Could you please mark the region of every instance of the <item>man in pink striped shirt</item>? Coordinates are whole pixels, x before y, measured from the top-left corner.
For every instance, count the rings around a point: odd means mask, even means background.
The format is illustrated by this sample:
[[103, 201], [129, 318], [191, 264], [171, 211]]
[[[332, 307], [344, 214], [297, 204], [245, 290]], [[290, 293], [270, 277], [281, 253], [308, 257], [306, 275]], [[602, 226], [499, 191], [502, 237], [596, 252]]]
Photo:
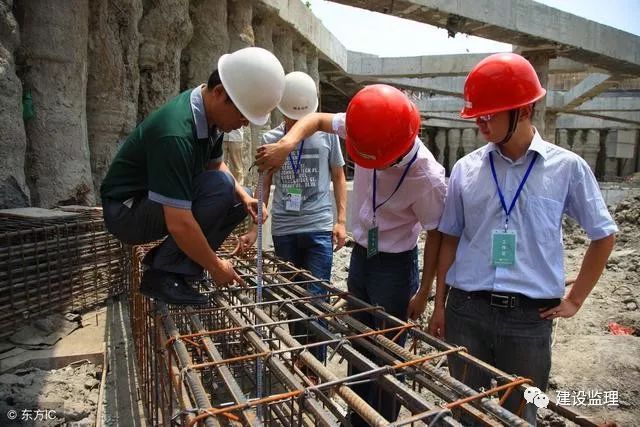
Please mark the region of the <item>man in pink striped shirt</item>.
[[[255, 161], [262, 171], [281, 167], [289, 152], [293, 151], [301, 140], [318, 131], [335, 133], [346, 139], [347, 151], [356, 164], [351, 203], [352, 232], [355, 242], [350, 261], [348, 287], [350, 293], [366, 303], [381, 306], [390, 314], [402, 320], [416, 319], [423, 313], [435, 274], [441, 234], [436, 230], [443, 210], [446, 189], [444, 168], [439, 164], [417, 136], [421, 120], [416, 107], [402, 92], [388, 85], [365, 86], [351, 101], [346, 113], [334, 114], [315, 113], [300, 120], [278, 143], [260, 147]], [[366, 383], [353, 386], [355, 391], [369, 402], [389, 421], [396, 420], [400, 406], [393, 397], [373, 384]], [[426, 231], [423, 275], [419, 280], [417, 240], [422, 229]], [[374, 313], [358, 313], [354, 317], [373, 328], [382, 328]], [[355, 412], [350, 418], [354, 426], [367, 425]], [[358, 373], [351, 366], [351, 373]]]

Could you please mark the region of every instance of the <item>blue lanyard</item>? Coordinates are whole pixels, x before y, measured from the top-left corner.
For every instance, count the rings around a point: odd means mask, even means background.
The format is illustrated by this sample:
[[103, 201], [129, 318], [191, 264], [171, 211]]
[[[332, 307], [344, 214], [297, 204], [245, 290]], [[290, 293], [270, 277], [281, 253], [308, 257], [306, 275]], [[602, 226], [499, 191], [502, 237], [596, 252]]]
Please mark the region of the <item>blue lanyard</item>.
[[376, 196], [377, 178], [376, 169], [374, 169], [373, 174], [373, 195], [372, 199], [373, 211], [373, 220], [375, 225], [376, 219], [376, 210], [387, 202], [397, 191], [400, 187], [406, 176], [411, 166], [417, 158], [418, 150], [416, 152], [405, 168], [403, 172], [399, 181], [394, 190], [389, 197], [379, 204], [376, 204]]
[[505, 226], [505, 232], [508, 227], [509, 216], [514, 207], [517, 200], [520, 194], [536, 160], [538, 156], [538, 152], [535, 152], [533, 158], [530, 163], [522, 180], [519, 185], [514, 197], [509, 208], [507, 210], [505, 199], [499, 185], [496, 173], [492, 154], [494, 153], [492, 152], [489, 153], [490, 159], [490, 164], [492, 173], [498, 192], [502, 207], [506, 215]]
[[298, 180], [297, 179], [298, 175], [299, 168], [300, 170], [301, 160], [301, 155], [303, 150], [304, 140], [302, 140], [298, 152], [297, 160], [295, 166], [294, 163], [293, 159], [290, 152], [288, 156], [294, 175], [294, 179]]

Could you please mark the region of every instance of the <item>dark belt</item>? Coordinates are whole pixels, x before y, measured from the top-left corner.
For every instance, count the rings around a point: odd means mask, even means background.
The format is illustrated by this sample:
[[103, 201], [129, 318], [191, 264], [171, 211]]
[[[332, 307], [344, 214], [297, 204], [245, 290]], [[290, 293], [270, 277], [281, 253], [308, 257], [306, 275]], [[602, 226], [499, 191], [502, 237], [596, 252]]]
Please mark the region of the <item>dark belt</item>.
[[463, 295], [476, 299], [481, 299], [487, 301], [491, 307], [508, 309], [520, 307], [523, 308], [551, 308], [560, 304], [561, 300], [560, 298], [547, 299], [534, 299], [518, 293], [508, 293], [485, 291], [474, 291], [468, 292], [455, 288], [451, 288], [451, 291], [457, 292]]

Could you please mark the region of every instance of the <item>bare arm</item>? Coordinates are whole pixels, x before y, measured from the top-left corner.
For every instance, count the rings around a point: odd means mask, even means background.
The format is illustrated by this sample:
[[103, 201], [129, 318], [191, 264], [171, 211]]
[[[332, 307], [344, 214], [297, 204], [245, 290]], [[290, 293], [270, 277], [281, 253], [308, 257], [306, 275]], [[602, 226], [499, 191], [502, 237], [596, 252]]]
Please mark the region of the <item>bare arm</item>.
[[436, 272], [441, 242], [442, 233], [434, 229], [427, 231], [427, 236], [423, 253], [423, 271], [419, 289], [410, 301], [408, 309], [408, 317], [415, 320], [424, 312]]
[[263, 171], [280, 168], [286, 159], [287, 155], [296, 148], [300, 141], [311, 136], [318, 131], [333, 133], [332, 124], [334, 114], [324, 113], [312, 113], [297, 121], [295, 125], [291, 128], [279, 142], [274, 144], [266, 144], [259, 147], [256, 156], [256, 161], [259, 171]]
[[228, 261], [220, 259], [209, 245], [199, 225], [193, 216], [191, 210], [176, 208], [164, 205], [163, 210], [168, 231], [175, 240], [179, 248], [191, 259], [210, 272], [217, 284], [226, 284], [233, 281], [240, 283], [244, 283], [234, 270]]
[[445, 303], [447, 294], [446, 275], [455, 260], [455, 257], [459, 241], [459, 237], [448, 235], [443, 233], [439, 255], [437, 263], [436, 287], [435, 304], [434, 310], [429, 323], [429, 333], [442, 338], [445, 336], [445, 324], [444, 319]]
[[336, 206], [336, 211], [337, 219], [333, 229], [333, 235], [334, 251], [338, 250], [344, 246], [346, 238], [346, 209], [347, 197], [346, 180], [343, 167], [339, 166], [333, 166], [331, 169], [331, 177], [333, 185], [334, 195]]
[[591, 242], [586, 252], [578, 275], [570, 291], [562, 300], [560, 305], [541, 312], [541, 317], [547, 319], [552, 319], [558, 317], [571, 317], [579, 310], [599, 279], [605, 267], [610, 254], [612, 252], [615, 242], [615, 236], [612, 234], [602, 239], [596, 240]]

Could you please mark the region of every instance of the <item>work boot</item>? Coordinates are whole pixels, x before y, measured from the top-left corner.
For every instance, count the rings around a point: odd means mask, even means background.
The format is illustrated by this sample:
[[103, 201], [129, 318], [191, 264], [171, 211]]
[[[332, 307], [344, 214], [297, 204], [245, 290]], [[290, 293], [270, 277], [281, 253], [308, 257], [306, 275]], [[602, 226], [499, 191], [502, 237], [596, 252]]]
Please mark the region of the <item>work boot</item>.
[[140, 292], [146, 296], [168, 304], [185, 305], [189, 304], [194, 305], [208, 304], [208, 298], [192, 289], [180, 275], [155, 269], [148, 269], [143, 274], [140, 286]]

